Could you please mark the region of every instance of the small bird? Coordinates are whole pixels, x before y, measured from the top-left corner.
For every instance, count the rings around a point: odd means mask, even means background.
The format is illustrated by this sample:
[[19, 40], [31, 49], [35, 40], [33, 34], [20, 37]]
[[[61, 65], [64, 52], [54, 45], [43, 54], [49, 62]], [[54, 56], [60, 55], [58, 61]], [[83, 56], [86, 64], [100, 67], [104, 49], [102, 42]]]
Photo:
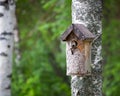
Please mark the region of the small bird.
[[77, 47], [77, 41], [73, 40], [71, 43], [71, 50], [72, 56], [74, 53], [74, 51]]

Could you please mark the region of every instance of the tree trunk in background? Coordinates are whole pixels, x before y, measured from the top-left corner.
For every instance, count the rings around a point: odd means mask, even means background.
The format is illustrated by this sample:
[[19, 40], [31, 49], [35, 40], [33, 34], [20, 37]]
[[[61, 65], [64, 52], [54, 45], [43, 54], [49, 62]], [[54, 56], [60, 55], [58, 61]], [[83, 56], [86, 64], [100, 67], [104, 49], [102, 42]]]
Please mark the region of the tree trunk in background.
[[14, 37], [13, 35], [15, 28], [16, 24], [15, 20], [16, 22], [15, 13], [15, 4], [14, 0], [0, 0], [0, 96], [11, 96], [11, 86], [10, 82], [11, 84], [12, 68], [12, 58]]
[[72, 92], [72, 96], [102, 96], [102, 75], [101, 77], [102, 69], [102, 65], [101, 48], [102, 50], [101, 42], [102, 26], [101, 22], [102, 12], [102, 0], [72, 0], [72, 23], [75, 24], [84, 24], [89, 30], [94, 33], [96, 37], [94, 41], [93, 40], [92, 57], [92, 65], [91, 63], [92, 71], [92, 76], [80, 77], [76, 76], [72, 76], [71, 83]]
[[18, 28], [17, 24], [17, 20], [16, 22], [16, 26], [14, 32], [14, 46], [15, 60], [15, 65], [18, 67], [20, 65], [20, 61], [21, 57], [19, 43], [20, 45], [20, 37]]

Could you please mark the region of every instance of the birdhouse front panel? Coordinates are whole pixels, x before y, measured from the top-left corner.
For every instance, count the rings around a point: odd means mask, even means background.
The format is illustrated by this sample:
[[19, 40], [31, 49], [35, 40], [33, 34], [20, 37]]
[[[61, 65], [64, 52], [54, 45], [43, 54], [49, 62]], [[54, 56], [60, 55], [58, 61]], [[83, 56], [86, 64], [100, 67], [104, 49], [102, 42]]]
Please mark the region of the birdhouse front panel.
[[85, 48], [83, 47], [85, 47], [83, 42], [80, 40], [72, 33], [72, 35], [71, 33], [67, 41], [66, 46], [66, 53], [67, 67], [67, 75], [81, 75], [86, 73], [85, 66]]

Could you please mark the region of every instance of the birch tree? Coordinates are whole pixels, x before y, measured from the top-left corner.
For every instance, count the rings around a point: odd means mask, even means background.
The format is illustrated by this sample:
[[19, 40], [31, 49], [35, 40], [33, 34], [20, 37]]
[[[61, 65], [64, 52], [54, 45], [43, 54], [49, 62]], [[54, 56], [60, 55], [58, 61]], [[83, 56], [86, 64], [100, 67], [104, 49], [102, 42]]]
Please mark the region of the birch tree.
[[15, 11], [15, 4], [14, 0], [0, 0], [0, 96], [11, 96], [11, 86], [10, 82], [11, 84], [12, 68], [12, 58], [14, 37], [13, 35], [14, 35], [13, 33], [15, 29], [16, 24]]
[[16, 26], [14, 30], [14, 48], [15, 58], [15, 62], [16, 66], [19, 66], [21, 57], [19, 45], [20, 43], [20, 34], [18, 29], [17, 20], [16, 22]]
[[76, 76], [72, 76], [71, 83], [72, 92], [72, 96], [102, 96], [102, 75], [101, 77], [102, 69], [102, 65], [101, 48], [102, 50], [101, 41], [101, 37], [102, 29], [101, 25], [102, 7], [102, 0], [72, 0], [72, 23], [75, 24], [82, 24], [86, 26], [96, 37], [93, 42], [92, 53], [92, 65], [91, 63], [92, 71], [92, 76], [82, 77]]

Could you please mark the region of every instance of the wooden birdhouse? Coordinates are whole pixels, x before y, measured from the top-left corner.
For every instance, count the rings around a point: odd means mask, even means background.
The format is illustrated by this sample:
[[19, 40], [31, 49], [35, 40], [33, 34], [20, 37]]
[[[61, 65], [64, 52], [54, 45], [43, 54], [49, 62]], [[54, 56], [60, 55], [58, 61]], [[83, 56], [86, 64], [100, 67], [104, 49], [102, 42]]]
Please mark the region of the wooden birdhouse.
[[67, 69], [67, 75], [75, 75], [79, 76], [90, 75], [91, 73], [91, 43], [94, 38], [94, 36], [84, 25], [80, 24], [72, 24], [62, 35], [61, 37], [62, 41], [66, 41], [66, 53]]

